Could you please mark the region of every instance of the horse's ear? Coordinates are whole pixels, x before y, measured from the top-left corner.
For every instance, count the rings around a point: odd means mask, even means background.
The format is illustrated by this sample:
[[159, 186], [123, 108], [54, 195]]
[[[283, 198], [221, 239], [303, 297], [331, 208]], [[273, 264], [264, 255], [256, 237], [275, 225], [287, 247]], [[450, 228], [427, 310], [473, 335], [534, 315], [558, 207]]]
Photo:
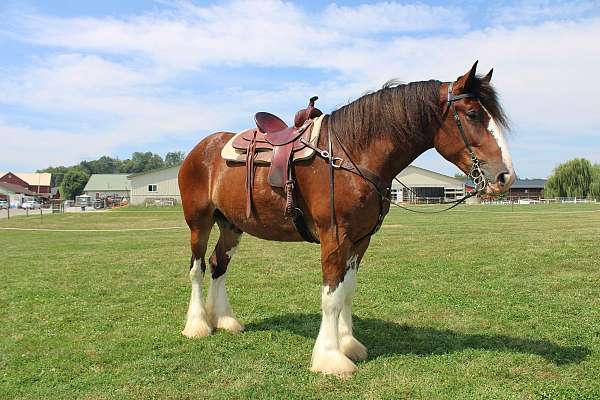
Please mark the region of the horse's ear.
[[493, 68], [483, 77], [482, 77], [481, 81], [486, 84], [489, 84], [491, 80], [493, 73]]
[[476, 77], [476, 72], [478, 61], [476, 61], [468, 72], [458, 78], [455, 84], [458, 93], [465, 93], [469, 91], [475, 81]]

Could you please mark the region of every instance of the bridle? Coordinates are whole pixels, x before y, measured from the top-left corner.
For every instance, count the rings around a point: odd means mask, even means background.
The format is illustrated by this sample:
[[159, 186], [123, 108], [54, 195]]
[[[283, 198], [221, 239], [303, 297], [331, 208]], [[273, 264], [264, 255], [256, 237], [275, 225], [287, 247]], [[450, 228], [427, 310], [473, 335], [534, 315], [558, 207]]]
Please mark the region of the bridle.
[[449, 82], [448, 87], [447, 104], [450, 110], [452, 110], [454, 119], [461, 136], [471, 157], [472, 164], [468, 174], [475, 186], [475, 192], [481, 192], [488, 186], [488, 180], [482, 170], [479, 159], [474, 152], [465, 134], [459, 115], [454, 105], [454, 102], [466, 98], [475, 98], [476, 96], [471, 93], [466, 93], [458, 95], [454, 95], [452, 92], [453, 86], [453, 82]]

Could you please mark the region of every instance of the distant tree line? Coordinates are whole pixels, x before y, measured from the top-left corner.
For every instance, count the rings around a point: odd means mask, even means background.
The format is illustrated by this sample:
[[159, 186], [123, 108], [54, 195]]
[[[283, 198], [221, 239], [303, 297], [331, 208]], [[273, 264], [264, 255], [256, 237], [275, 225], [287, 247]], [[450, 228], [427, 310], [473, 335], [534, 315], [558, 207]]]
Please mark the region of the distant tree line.
[[600, 199], [600, 164], [592, 164], [589, 160], [581, 158], [576, 158], [557, 166], [552, 175], [547, 181], [544, 188], [544, 197], [552, 198], [553, 197], [567, 197], [590, 198]]
[[85, 160], [76, 165], [70, 166], [49, 167], [36, 172], [47, 172], [52, 174], [52, 179], [51, 183], [53, 187], [58, 187], [61, 195], [61, 199], [71, 199], [83, 193], [83, 189], [92, 174], [140, 173], [178, 165], [183, 161], [186, 153], [179, 151], [167, 153], [164, 159], [158, 154], [150, 152], [134, 152], [130, 159], [123, 160], [107, 156], [103, 156], [96, 160], [89, 161]]

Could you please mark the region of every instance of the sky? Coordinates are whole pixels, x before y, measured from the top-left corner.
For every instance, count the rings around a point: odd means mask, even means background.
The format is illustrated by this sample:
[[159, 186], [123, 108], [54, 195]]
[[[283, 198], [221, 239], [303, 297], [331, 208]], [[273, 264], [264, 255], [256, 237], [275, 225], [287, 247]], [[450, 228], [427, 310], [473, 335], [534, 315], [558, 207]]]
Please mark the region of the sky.
[[[493, 81], [513, 125], [508, 139], [516, 172], [520, 178], [546, 178], [558, 163], [580, 156], [600, 164], [600, 1], [513, 2], [481, 1], [334, 2], [261, 0], [227, 1], [111, 0], [95, 1], [61, 0], [1, 0], [0, 5], [0, 170], [29, 171], [50, 166], [69, 165], [106, 155], [127, 159], [133, 151], [152, 151], [164, 155], [170, 151], [188, 151], [200, 140], [214, 131], [238, 131], [252, 126], [255, 111], [271, 111], [292, 122], [293, 113], [315, 94], [320, 97], [318, 105], [326, 114], [395, 78], [405, 82], [433, 79], [449, 81], [464, 73], [478, 60], [481, 74], [494, 67]], [[431, 149], [416, 160], [415, 165], [452, 175], [459, 170]]]

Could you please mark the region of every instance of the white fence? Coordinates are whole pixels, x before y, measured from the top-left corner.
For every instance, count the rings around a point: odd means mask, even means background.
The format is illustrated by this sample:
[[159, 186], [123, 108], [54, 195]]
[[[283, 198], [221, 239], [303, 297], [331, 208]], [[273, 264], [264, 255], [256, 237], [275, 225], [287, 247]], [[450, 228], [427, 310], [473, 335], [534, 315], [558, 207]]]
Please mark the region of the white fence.
[[510, 198], [493, 200], [489, 200], [481, 201], [481, 204], [490, 204], [494, 205], [503, 204], [519, 204], [523, 205], [536, 204], [600, 204], [600, 199], [587, 198], [569, 197], [551, 198], [529, 197], [512, 197]]

